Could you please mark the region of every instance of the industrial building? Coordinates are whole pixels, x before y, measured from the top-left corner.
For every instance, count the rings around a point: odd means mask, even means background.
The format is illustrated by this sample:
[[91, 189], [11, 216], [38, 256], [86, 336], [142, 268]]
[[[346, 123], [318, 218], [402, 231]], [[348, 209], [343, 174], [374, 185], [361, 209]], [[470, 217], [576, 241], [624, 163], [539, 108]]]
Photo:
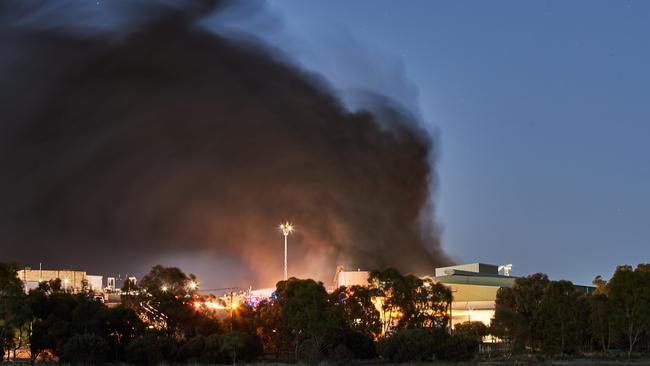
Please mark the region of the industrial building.
[[359, 269], [356, 271], [346, 271], [343, 266], [338, 266], [334, 278], [334, 288], [330, 289], [333, 290], [342, 286], [348, 287], [353, 286], [368, 286], [368, 280], [370, 272], [366, 271], [362, 271]]
[[[423, 278], [429, 278], [450, 288], [453, 296], [450, 316], [452, 325], [468, 321], [480, 321], [487, 325], [489, 325], [494, 314], [497, 291], [503, 287], [512, 287], [515, 277], [510, 277], [509, 272], [512, 266], [508, 265], [500, 266], [481, 263], [473, 263], [446, 267], [436, 268], [433, 276], [427, 276]], [[368, 286], [369, 271], [346, 271], [339, 265], [334, 280], [336, 287], [357, 285]]]
[[97, 275], [88, 275], [85, 271], [67, 270], [60, 270], [32, 269], [28, 267], [18, 271], [17, 275], [23, 282], [25, 291], [36, 289], [41, 282], [47, 282], [58, 279], [61, 280], [61, 286], [63, 290], [71, 292], [79, 292], [85, 289], [97, 292], [103, 291], [103, 276]]
[[508, 275], [512, 265], [501, 266], [503, 274], [499, 273], [500, 266], [481, 263], [473, 263], [461, 265], [445, 267], [435, 269], [435, 276], [429, 278], [436, 282], [443, 284], [451, 289], [453, 298], [450, 317], [452, 326], [468, 321], [480, 321], [489, 326], [494, 315], [497, 292], [501, 287], [512, 287], [516, 278]]

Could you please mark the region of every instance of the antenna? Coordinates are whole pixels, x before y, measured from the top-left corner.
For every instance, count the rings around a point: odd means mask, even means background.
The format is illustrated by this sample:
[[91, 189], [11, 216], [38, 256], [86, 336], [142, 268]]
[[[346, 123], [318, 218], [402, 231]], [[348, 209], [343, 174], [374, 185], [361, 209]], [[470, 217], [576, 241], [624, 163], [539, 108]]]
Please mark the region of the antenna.
[[503, 275], [508, 277], [510, 276], [510, 272], [512, 269], [513, 265], [511, 264], [506, 264], [499, 266], [498, 269], [499, 272], [503, 271]]

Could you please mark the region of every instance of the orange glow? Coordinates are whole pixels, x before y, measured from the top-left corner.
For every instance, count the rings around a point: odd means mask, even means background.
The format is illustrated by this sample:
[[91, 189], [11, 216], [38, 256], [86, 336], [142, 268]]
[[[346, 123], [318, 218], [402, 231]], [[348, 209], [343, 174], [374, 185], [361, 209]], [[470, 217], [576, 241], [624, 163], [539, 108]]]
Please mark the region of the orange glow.
[[212, 310], [223, 310], [228, 309], [227, 307], [220, 304], [216, 302], [210, 301], [206, 301], [204, 302], [200, 301], [196, 301], [192, 303], [192, 306], [198, 310], [199, 309], [204, 308]]
[[212, 309], [226, 309], [226, 307], [218, 303], [209, 301], [211, 302], [206, 302], [204, 303], [207, 308]]

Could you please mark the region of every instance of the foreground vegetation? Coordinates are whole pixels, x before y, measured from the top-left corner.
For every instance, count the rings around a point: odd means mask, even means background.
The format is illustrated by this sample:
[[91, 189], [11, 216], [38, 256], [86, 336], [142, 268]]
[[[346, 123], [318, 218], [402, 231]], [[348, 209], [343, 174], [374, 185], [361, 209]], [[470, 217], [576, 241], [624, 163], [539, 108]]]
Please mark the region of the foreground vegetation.
[[[279, 282], [272, 298], [258, 303], [241, 305], [220, 318], [213, 310], [195, 306], [200, 297], [196, 294], [195, 279], [174, 268], [156, 266], [137, 285], [126, 282], [122, 305], [109, 308], [94, 299], [91, 293], [68, 293], [62, 290], [60, 281], [45, 283], [26, 294], [16, 274], [16, 265], [0, 264], [0, 354], [6, 354], [7, 360], [12, 360], [20, 349], [29, 349], [32, 360], [58, 361], [76, 364], [127, 363], [141, 365], [156, 365], [162, 362], [216, 364], [263, 361], [302, 362], [371, 362], [462, 361], [476, 359], [480, 346], [484, 353], [480, 356], [494, 361], [515, 360], [537, 361], [549, 358], [621, 354], [630, 357], [650, 352], [650, 265], [619, 267], [609, 282], [597, 277], [595, 292], [581, 292], [568, 281], [551, 281], [544, 275], [538, 274], [516, 279], [514, 287], [500, 289], [497, 296], [496, 314], [490, 329], [477, 322], [458, 324], [450, 335], [448, 311], [453, 294], [444, 286], [390, 269], [372, 273], [367, 287], [342, 287], [329, 294], [321, 283], [306, 279], [291, 279]], [[483, 343], [486, 335], [498, 337], [499, 343]]]
[[[4, 264], [0, 284], [2, 327], [2, 347], [12, 359], [20, 348], [29, 347], [32, 360], [59, 360], [77, 364], [97, 364], [105, 362], [124, 362], [142, 365], [155, 365], [162, 362], [177, 363], [233, 363], [237, 361], [271, 360], [317, 362], [324, 360], [369, 360], [383, 356], [394, 360], [429, 359], [435, 354], [442, 359], [471, 359], [477, 344], [476, 340], [448, 334], [447, 310], [452, 293], [444, 286], [412, 276], [403, 276], [395, 270], [375, 271], [371, 277], [372, 286], [343, 288], [328, 294], [321, 283], [306, 279], [291, 279], [279, 282], [273, 298], [254, 304], [241, 304], [227, 316], [221, 318], [212, 310], [195, 306], [201, 299], [195, 292], [195, 279], [176, 268], [154, 267], [137, 285], [126, 282], [121, 306], [106, 307], [89, 293], [70, 294], [62, 290], [60, 281], [45, 282], [25, 295], [14, 266]], [[467, 350], [466, 355], [453, 351], [460, 344]], [[380, 301], [379, 311], [372, 300]]]
[[491, 333], [501, 338], [504, 342], [505, 350], [513, 354], [528, 352], [563, 356], [598, 352], [602, 354], [609, 354], [613, 349], [625, 352], [628, 358], [634, 353], [645, 354], [650, 353], [650, 264], [640, 264], [634, 269], [630, 266], [618, 266], [610, 281], [605, 281], [599, 276], [594, 280], [595, 290], [588, 293], [580, 292], [570, 281], [550, 281], [546, 275], [536, 274], [516, 280], [513, 288], [500, 288], [497, 298], [495, 318], [492, 323]]

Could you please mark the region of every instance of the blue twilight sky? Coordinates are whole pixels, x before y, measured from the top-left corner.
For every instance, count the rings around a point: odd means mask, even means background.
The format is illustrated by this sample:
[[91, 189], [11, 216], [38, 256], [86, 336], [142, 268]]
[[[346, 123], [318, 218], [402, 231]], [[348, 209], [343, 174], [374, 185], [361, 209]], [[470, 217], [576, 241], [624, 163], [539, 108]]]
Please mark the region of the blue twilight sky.
[[281, 22], [269, 22], [260, 34], [310, 69], [326, 75], [337, 88], [375, 88], [411, 106], [419, 105], [421, 116], [431, 130], [439, 129], [441, 143], [440, 188], [437, 194], [439, 218], [444, 227], [444, 248], [458, 260], [514, 264], [515, 275], [541, 271], [555, 278], [564, 278], [587, 285], [597, 273], [608, 277], [617, 264], [650, 262], [650, 1], [449, 1], [413, 0], [405, 1], [359, 0], [297, 1], [272, 0], [268, 8]]

